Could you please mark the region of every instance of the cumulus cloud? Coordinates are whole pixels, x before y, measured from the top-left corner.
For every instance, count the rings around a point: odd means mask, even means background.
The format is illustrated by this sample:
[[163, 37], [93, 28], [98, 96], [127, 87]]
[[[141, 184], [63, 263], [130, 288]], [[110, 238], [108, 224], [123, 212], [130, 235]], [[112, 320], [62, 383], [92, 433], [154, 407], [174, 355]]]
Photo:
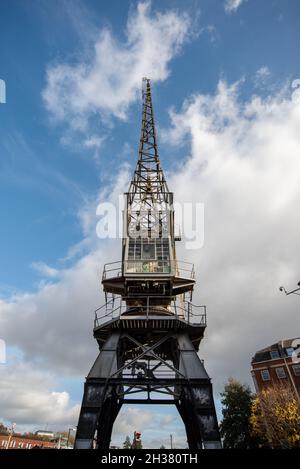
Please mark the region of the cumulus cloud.
[[119, 39], [108, 27], [100, 30], [94, 43], [92, 54], [82, 57], [74, 64], [62, 63], [54, 64], [48, 67], [46, 87], [43, 91], [43, 98], [47, 109], [56, 120], [67, 122], [73, 129], [85, 131], [91, 116], [100, 115], [103, 122], [113, 117], [125, 119], [129, 105], [136, 100], [141, 86], [141, 80], [143, 76], [148, 76], [155, 82], [165, 80], [169, 74], [169, 65], [174, 56], [178, 54], [189, 35], [191, 23], [189, 16], [185, 13], [180, 13], [174, 10], [168, 10], [164, 12], [151, 12], [151, 1], [139, 2], [136, 9], [131, 11], [127, 23], [124, 40]]
[[243, 3], [248, 0], [225, 0], [224, 8], [225, 8], [226, 13], [232, 13], [236, 11], [242, 4]]
[[102, 299], [99, 293], [99, 266], [101, 262], [101, 254], [92, 253], [82, 259], [72, 268], [61, 272], [61, 279], [56, 283], [42, 284], [41, 288], [35, 293], [21, 294], [15, 296], [8, 302], [0, 301], [0, 320], [1, 334], [8, 346], [16, 346], [24, 352], [25, 358], [36, 364], [48, 368], [56, 369], [56, 371], [65, 374], [69, 374], [75, 371], [84, 370], [84, 364], [91, 360], [96, 348], [92, 341], [82, 341], [83, 335], [90, 339], [93, 317], [93, 310], [98, 306]]
[[282, 338], [294, 337], [295, 325], [299, 325], [299, 304], [295, 298], [281, 296], [278, 287], [282, 284], [295, 285], [299, 279], [299, 218], [295, 215], [300, 202], [300, 162], [299, 158], [300, 144], [299, 128], [300, 122], [300, 101], [295, 91], [293, 95], [285, 89], [275, 95], [264, 98], [253, 96], [246, 102], [239, 98], [240, 83], [229, 85], [221, 81], [214, 96], [197, 94], [186, 101], [180, 112], [170, 111], [172, 125], [167, 134], [176, 145], [189, 143], [190, 151], [177, 174], [173, 175], [168, 183], [175, 189], [176, 200], [200, 202], [205, 203], [205, 240], [203, 249], [198, 251], [179, 252], [179, 256], [196, 262], [196, 270], [201, 286], [196, 288], [195, 303], [205, 303], [208, 307], [208, 325], [207, 336], [201, 349], [201, 355], [207, 359], [207, 366], [219, 390], [228, 376], [233, 375], [247, 382], [251, 381], [249, 371], [251, 358], [255, 351]]
[[[300, 102], [297, 89], [292, 95], [286, 90], [264, 98], [253, 96], [247, 101], [238, 98], [242, 82], [229, 85], [221, 80], [214, 95], [195, 94], [185, 102], [180, 110], [170, 112], [171, 127], [164, 132], [177, 147], [182, 146], [182, 154], [186, 151], [181, 167], [169, 173], [169, 187], [174, 190], [176, 201], [205, 202], [205, 246], [200, 251], [184, 251], [178, 243], [178, 258], [195, 262], [198, 281], [193, 302], [208, 305], [208, 328], [200, 353], [213, 380], [217, 393], [229, 375], [251, 383], [249, 370], [251, 357], [257, 349], [283, 338], [293, 337], [299, 321], [299, 305], [297, 297], [286, 297], [277, 290], [280, 285], [295, 286], [299, 279], [299, 221], [296, 212], [300, 202], [300, 135]], [[120, 258], [120, 241], [98, 240], [95, 235], [96, 213], [96, 200], [81, 209], [85, 253], [77, 246], [78, 259], [71, 268], [61, 270], [56, 283], [43, 285], [36, 293], [18, 294], [9, 299], [0, 301], [0, 329], [2, 338], [22, 351], [26, 360], [64, 375], [85, 376], [97, 353], [97, 347], [92, 335], [93, 310], [104, 301], [100, 289], [100, 277], [103, 264]], [[102, 192], [101, 199], [114, 200], [126, 188], [129, 177], [126, 167], [116, 178], [112, 199]]]
[[86, 146], [88, 148], [94, 148], [92, 147], [99, 149], [101, 146], [103, 142], [103, 138], [94, 135], [89, 137], [84, 141], [84, 146]]
[[258, 87], [265, 86], [269, 79], [271, 75], [271, 73], [270, 69], [266, 66], [261, 66], [256, 72], [254, 78], [254, 83], [256, 87]]
[[[1, 337], [8, 347], [7, 356], [8, 362], [12, 360], [11, 352], [12, 347], [21, 352], [24, 359], [21, 364], [1, 367], [2, 395], [0, 391], [0, 419], [13, 419], [25, 429], [36, 423], [48, 423], [57, 428], [64, 423], [73, 425], [78, 421], [79, 405], [70, 405], [70, 397], [68, 393], [56, 390], [54, 376], [78, 376], [83, 381], [98, 352], [97, 345], [92, 336], [94, 310], [105, 302], [100, 284], [100, 280], [104, 263], [120, 259], [121, 247], [118, 240], [99, 240], [96, 235], [96, 225], [99, 219], [96, 214], [97, 205], [104, 200], [117, 205], [119, 194], [125, 191], [128, 185], [127, 168], [122, 168], [114, 181], [114, 192], [101, 191], [94, 199], [85, 201], [78, 214], [83, 233], [83, 239], [79, 244], [70, 249], [67, 258], [77, 257], [70, 268], [55, 269], [42, 262], [34, 262], [31, 266], [50, 281], [40, 283], [38, 291], [31, 293], [13, 293], [8, 300], [0, 300], [0, 323]], [[20, 389], [25, 383], [22, 396]], [[23, 379], [23, 373], [28, 377]], [[43, 371], [50, 370], [48, 374]]]
[[137, 431], [147, 427], [152, 423], [156, 416], [150, 411], [142, 410], [136, 407], [126, 406], [126, 412], [121, 412], [118, 417], [116, 421], [116, 425], [114, 429], [114, 437], [123, 436], [127, 434], [127, 433], [131, 435], [133, 434], [135, 430]]
[[257, 70], [256, 75], [259, 78], [264, 78], [270, 76], [271, 73], [268, 67], [267, 66], [263, 66]]
[[127, 434], [132, 438], [134, 431], [140, 431], [142, 434], [142, 440], [144, 448], [159, 448], [163, 444], [167, 449], [170, 445], [170, 432], [175, 437], [173, 448], [185, 448], [187, 445], [185, 430], [183, 423], [177, 411], [175, 415], [173, 412], [173, 406], [171, 406], [172, 410], [166, 406], [163, 413], [160, 405], [146, 407], [139, 405], [134, 407], [130, 406], [123, 406], [116, 420], [113, 431], [112, 438], [113, 443], [121, 446]]
[[59, 272], [58, 270], [50, 266], [43, 262], [42, 262], [38, 261], [40, 262], [35, 262], [31, 263], [31, 267], [35, 270], [42, 275], [46, 277], [54, 278], [58, 276]]
[[70, 425], [74, 425], [77, 421], [79, 410], [79, 405], [72, 404], [69, 393], [63, 391], [61, 392], [56, 390], [56, 383], [52, 374], [36, 370], [29, 363], [23, 362], [16, 362], [8, 365], [2, 366], [0, 371], [1, 377], [0, 400], [1, 405], [0, 412], [1, 418], [10, 422], [15, 422], [19, 425], [44, 425], [49, 422], [57, 427], [64, 428]]
[[51, 280], [40, 284], [38, 291], [31, 293], [14, 293], [9, 300], [0, 300], [0, 324], [1, 336], [6, 342], [8, 347], [15, 346], [24, 352], [25, 358], [36, 364], [66, 375], [85, 375], [97, 352], [96, 342], [92, 338], [92, 331], [94, 316], [94, 310], [105, 303], [100, 281], [104, 263], [120, 260], [121, 256], [121, 245], [119, 239], [99, 239], [96, 233], [97, 223], [101, 222], [100, 214], [95, 213], [100, 204], [109, 202], [111, 206], [118, 207], [120, 194], [124, 193], [129, 184], [128, 167], [121, 167], [113, 182], [114, 190], [102, 189], [95, 198], [86, 200], [79, 210], [78, 215], [83, 234], [82, 241], [70, 248], [66, 258], [73, 261], [71, 267], [53, 271], [52, 268], [41, 262], [33, 263], [33, 267]]

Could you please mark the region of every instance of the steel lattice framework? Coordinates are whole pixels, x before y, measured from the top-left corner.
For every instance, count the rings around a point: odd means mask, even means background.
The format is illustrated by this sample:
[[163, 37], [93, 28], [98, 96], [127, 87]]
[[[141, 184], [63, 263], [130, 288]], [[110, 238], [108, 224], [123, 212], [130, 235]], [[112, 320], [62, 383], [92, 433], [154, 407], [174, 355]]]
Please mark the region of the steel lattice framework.
[[125, 195], [124, 228], [122, 261], [104, 266], [102, 281], [107, 303], [95, 312], [94, 335], [99, 345], [100, 352], [86, 380], [75, 444], [75, 448], [109, 448], [113, 424], [123, 404], [175, 404], [185, 424], [189, 447], [193, 449], [202, 448], [220, 448], [220, 440], [210, 380], [197, 353], [206, 325], [206, 306], [197, 307], [191, 303], [195, 281], [193, 265], [178, 261], [176, 257], [174, 225], [173, 195], [169, 190], [159, 160], [155, 130], [150, 83], [150, 79], [143, 79], [143, 100], [142, 121], [138, 162], [128, 191]]
[[133, 178], [131, 182], [127, 196], [128, 226], [128, 236], [168, 236], [169, 232], [168, 219], [168, 215], [173, 203], [173, 195], [169, 191], [159, 159], [155, 128], [150, 84], [150, 80], [144, 78], [142, 91], [143, 103], [142, 122], [140, 139], [139, 156]]
[[150, 208], [152, 203], [168, 203], [166, 196], [169, 192], [163, 171], [160, 165], [156, 136], [153, 110], [151, 94], [150, 79], [143, 78], [143, 88], [142, 93], [143, 103], [142, 122], [140, 138], [139, 156], [134, 176], [130, 185], [129, 194], [130, 194], [129, 201], [131, 204], [135, 201], [144, 203], [148, 200]]

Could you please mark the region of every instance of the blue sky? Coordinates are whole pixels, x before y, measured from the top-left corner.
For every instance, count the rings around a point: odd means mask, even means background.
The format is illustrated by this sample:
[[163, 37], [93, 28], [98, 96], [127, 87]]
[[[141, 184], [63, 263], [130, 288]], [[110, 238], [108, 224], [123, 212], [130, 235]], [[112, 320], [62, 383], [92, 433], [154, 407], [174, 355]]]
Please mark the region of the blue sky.
[[[178, 196], [185, 195], [181, 184], [190, 184], [177, 178], [198, 155], [197, 139], [192, 118], [208, 116], [225, 131], [232, 118], [228, 113], [219, 124], [218, 116], [212, 116], [211, 105], [217, 109], [225, 94], [240, 109], [259, 98], [269, 113], [257, 108], [251, 119], [259, 125], [279, 104], [283, 116], [291, 99], [287, 94], [293, 80], [299, 78], [300, 6], [298, 0], [250, 0], [232, 2], [223, 0], [162, 0], [149, 2], [103, 1], [2, 1], [0, 9], [0, 78], [6, 80], [7, 104], [0, 104], [0, 207], [1, 211], [0, 248], [0, 295], [4, 317], [3, 335], [11, 352], [10, 360], [24, 361], [28, 367], [52, 375], [47, 389], [37, 387], [40, 393], [67, 392], [70, 399], [53, 425], [74, 419], [75, 411], [64, 416], [65, 411], [80, 401], [84, 374], [92, 363], [87, 359], [96, 355], [96, 344], [91, 345], [92, 310], [103, 298], [97, 290], [99, 282], [87, 287], [81, 267], [92, 263], [91, 274], [101, 272], [104, 245], [94, 240], [97, 220], [94, 208], [98, 200], [117, 186], [117, 174], [123, 173], [121, 188], [126, 187], [137, 157], [140, 122], [140, 86], [143, 72], [152, 78], [154, 107], [162, 163]], [[38, 308], [56, 309], [55, 324], [59, 324], [58, 316], [65, 322], [74, 314], [73, 291], [76, 274], [82, 279], [83, 299], [90, 287], [93, 301], [86, 305], [87, 317], [80, 316], [77, 339], [89, 350], [78, 370], [73, 366], [57, 368], [57, 363], [64, 363], [63, 355], [53, 360], [50, 344], [46, 354], [31, 345], [35, 335], [26, 330], [14, 336], [10, 322], [21, 319], [26, 312], [33, 321], [43, 313]], [[222, 240], [211, 236], [198, 256], [200, 280], [215, 278], [218, 264], [225, 268], [225, 257], [213, 257], [210, 245], [222, 245]], [[277, 268], [270, 266], [270, 271], [280, 270], [275, 281], [292, 281], [295, 261], [281, 244], [283, 237], [270, 254]], [[208, 217], [219, 210], [208, 194], [218, 192], [215, 175], [196, 190], [198, 199], [206, 201]], [[253, 237], [245, 241], [235, 261], [237, 285], [247, 287], [244, 265], [250, 266], [254, 257], [244, 260], [245, 247], [252, 243]], [[237, 377], [246, 380], [253, 347], [261, 345], [259, 341], [251, 343], [238, 367]], [[165, 36], [166, 48], [158, 41], [149, 53], [148, 29]], [[230, 299], [224, 294], [219, 302], [238, 313], [240, 298]], [[266, 178], [262, 187], [266, 194], [274, 189], [272, 176], [265, 163]], [[217, 349], [219, 337], [211, 334], [205, 353], [208, 364], [212, 347]], [[47, 295], [53, 284], [64, 297], [57, 305]], [[220, 79], [228, 88], [237, 82], [238, 96], [218, 90]], [[241, 148], [259, 144], [249, 137], [255, 130], [241, 135]], [[117, 242], [108, 244], [112, 262], [119, 257], [120, 247]], [[20, 425], [41, 425], [47, 417], [36, 417], [33, 422], [22, 416]], [[227, 221], [237, 216], [236, 226], [241, 226], [240, 208], [228, 211]], [[215, 314], [215, 329], [227, 331], [228, 327]], [[298, 196], [296, 192], [286, 204], [291, 212]], [[216, 128], [213, 124], [202, 138], [215, 136]], [[277, 332], [266, 337], [266, 341], [276, 339], [282, 326], [279, 321]], [[222, 188], [219, 201], [229, 196], [230, 189]], [[244, 200], [255, 199], [252, 185]], [[210, 372], [220, 372], [214, 357]], [[256, 222], [262, 225], [267, 213], [262, 213]], [[97, 62], [94, 51], [97, 45], [101, 50]], [[272, 310], [275, 295], [265, 309]], [[234, 370], [228, 368], [220, 383]], [[138, 4], [146, 9], [139, 16]], [[293, 244], [287, 229], [285, 233], [289, 243]], [[260, 306], [265, 301], [259, 289]], [[220, 349], [229, 354], [223, 341]], [[260, 252], [256, 242], [252, 252]], [[9, 320], [7, 310], [16, 315]], [[99, 77], [99, 81], [90, 74], [91, 70]], [[130, 21], [131, 38], [126, 26]], [[63, 333], [57, 340], [63, 345]], [[139, 57], [139, 46], [145, 50]], [[251, 125], [245, 113], [245, 124]], [[69, 337], [64, 347], [72, 343]], [[285, 333], [293, 335], [286, 326]], [[291, 116], [291, 129], [295, 123]]]
[[[83, 6], [76, 2], [73, 14], [72, 2], [16, 1], [3, 3], [1, 7], [0, 45], [1, 49], [1, 76], [7, 83], [7, 106], [1, 106], [1, 210], [5, 218], [1, 231], [1, 270], [0, 285], [14, 289], [32, 289], [37, 279], [29, 264], [40, 260], [55, 265], [64, 257], [68, 247], [80, 239], [81, 234], [76, 217], [78, 205], [85, 194], [94, 194], [110, 175], [110, 161], [115, 165], [126, 141], [134, 151], [137, 147], [140, 119], [139, 102], [132, 103], [126, 123], [115, 121], [113, 131], [106, 130], [109, 138], [101, 151], [101, 167], [96, 169], [89, 151], [71, 148], [60, 144], [63, 133], [61, 126], [51, 124], [41, 97], [46, 81], [46, 68], [56, 60], [75, 61], [89, 41], [79, 29], [76, 10]], [[167, 124], [169, 106], [179, 107], [185, 98], [200, 89], [204, 93], [212, 92], [221, 76], [232, 82], [244, 76], [254, 76], [259, 68], [267, 65], [278, 82], [300, 74], [297, 57], [299, 40], [299, 4], [295, 1], [247, 1], [233, 14], [225, 14], [222, 1], [186, 1], [184, 10], [197, 13], [199, 17], [194, 26], [195, 34], [204, 29], [197, 37], [191, 39], [181, 54], [172, 63], [170, 77], [154, 89], [155, 109], [157, 124], [163, 126]], [[122, 41], [129, 7], [134, 9], [134, 2], [109, 2], [85, 1], [83, 7], [87, 23], [91, 22], [95, 29], [108, 25], [116, 39]], [[182, 2], [170, 1], [153, 2], [153, 7], [162, 10], [176, 7], [180, 9]], [[174, 162], [165, 144], [160, 150], [166, 170]], [[125, 159], [132, 165], [135, 159], [131, 152]], [[251, 82], [243, 90], [246, 95], [251, 91]], [[213, 26], [216, 31], [206, 31], [207, 26]]]

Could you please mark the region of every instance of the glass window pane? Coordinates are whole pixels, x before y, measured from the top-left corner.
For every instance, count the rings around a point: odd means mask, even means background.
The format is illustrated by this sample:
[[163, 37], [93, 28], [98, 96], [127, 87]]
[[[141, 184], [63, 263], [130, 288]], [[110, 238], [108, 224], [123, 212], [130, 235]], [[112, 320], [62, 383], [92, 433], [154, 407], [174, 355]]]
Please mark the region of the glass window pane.
[[276, 369], [276, 373], [278, 378], [281, 379], [286, 377], [286, 375], [285, 371], [283, 367], [279, 367], [277, 368]]
[[261, 376], [263, 381], [267, 381], [270, 380], [270, 375], [268, 370], [266, 369], [267, 370], [262, 370], [261, 372]]
[[292, 356], [293, 352], [294, 352], [294, 348], [290, 347], [288, 348], [286, 348], [286, 352], [288, 356]]
[[151, 244], [144, 244], [143, 247], [142, 258], [145, 259], [155, 259], [155, 245]]
[[293, 364], [293, 369], [294, 373], [296, 376], [300, 376], [300, 364], [295, 364], [294, 366]]

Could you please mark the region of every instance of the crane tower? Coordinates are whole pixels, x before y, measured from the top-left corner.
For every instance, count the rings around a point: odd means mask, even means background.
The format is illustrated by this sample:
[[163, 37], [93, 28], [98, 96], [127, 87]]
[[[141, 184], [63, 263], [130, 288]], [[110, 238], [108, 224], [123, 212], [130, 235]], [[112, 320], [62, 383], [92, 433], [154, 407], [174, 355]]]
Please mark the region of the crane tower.
[[175, 404], [185, 425], [189, 449], [220, 448], [220, 439], [210, 379], [197, 352], [206, 327], [206, 307], [192, 305], [192, 294], [195, 284], [194, 265], [177, 260], [175, 244], [181, 238], [174, 235], [174, 219], [173, 194], [169, 189], [160, 163], [156, 138], [151, 92], [150, 80], [145, 78], [143, 82], [142, 99], [142, 120], [138, 161], [125, 200], [123, 223], [122, 260], [104, 266], [102, 281], [107, 303], [95, 312], [94, 336], [99, 346], [99, 354], [86, 379], [74, 448], [88, 449], [94, 447], [100, 449], [109, 449], [113, 424], [123, 404]]

